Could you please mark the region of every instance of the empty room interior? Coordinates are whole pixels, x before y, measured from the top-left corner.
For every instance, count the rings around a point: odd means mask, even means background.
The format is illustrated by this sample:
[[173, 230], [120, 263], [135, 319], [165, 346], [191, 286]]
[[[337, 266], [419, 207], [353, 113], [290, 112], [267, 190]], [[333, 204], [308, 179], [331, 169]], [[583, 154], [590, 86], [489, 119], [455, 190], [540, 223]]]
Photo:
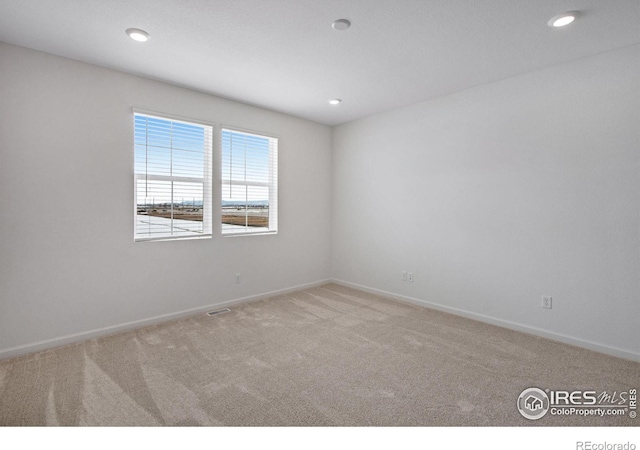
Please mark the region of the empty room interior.
[[441, 1], [437, 0], [202, 0], [60, 1], [7, 0], [0, 7], [0, 426], [638, 426], [636, 393], [640, 383], [640, 5], [636, 0]]

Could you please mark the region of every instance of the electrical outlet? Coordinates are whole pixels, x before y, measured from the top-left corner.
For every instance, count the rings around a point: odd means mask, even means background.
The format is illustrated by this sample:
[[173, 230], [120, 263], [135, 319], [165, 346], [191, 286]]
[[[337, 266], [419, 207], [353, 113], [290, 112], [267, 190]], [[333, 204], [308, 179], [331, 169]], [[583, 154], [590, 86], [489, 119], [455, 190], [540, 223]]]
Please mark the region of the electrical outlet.
[[235, 276], [235, 281], [236, 283], [240, 283], [241, 281], [241, 275], [240, 273], [236, 273]]
[[407, 281], [407, 273], [406, 271], [402, 271], [402, 281]]
[[552, 309], [552, 297], [550, 296], [542, 296], [542, 308], [548, 309]]
[[412, 272], [408, 272], [407, 275], [407, 279], [409, 282], [413, 282], [414, 280], [414, 274]]

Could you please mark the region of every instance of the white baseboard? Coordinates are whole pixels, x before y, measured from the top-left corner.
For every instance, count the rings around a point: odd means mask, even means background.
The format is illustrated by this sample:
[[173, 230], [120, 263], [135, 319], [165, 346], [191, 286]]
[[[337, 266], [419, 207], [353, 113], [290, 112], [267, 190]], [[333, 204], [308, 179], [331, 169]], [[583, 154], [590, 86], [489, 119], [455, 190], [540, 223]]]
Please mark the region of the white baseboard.
[[249, 296], [195, 308], [184, 310], [177, 312], [106, 327], [68, 335], [38, 342], [22, 345], [6, 349], [0, 349], [0, 360], [14, 357], [62, 346], [77, 343], [98, 337], [117, 333], [182, 318], [206, 312], [217, 309], [260, 300], [271, 297], [295, 291], [323, 285], [331, 282], [332, 280], [326, 279], [318, 281], [274, 291]]
[[419, 299], [405, 296], [337, 279], [332, 279], [331, 282], [348, 287], [389, 298], [425, 307], [445, 312], [509, 329], [553, 340], [632, 361], [640, 362], [640, 354], [631, 351], [594, 342], [518, 323], [492, 317]]

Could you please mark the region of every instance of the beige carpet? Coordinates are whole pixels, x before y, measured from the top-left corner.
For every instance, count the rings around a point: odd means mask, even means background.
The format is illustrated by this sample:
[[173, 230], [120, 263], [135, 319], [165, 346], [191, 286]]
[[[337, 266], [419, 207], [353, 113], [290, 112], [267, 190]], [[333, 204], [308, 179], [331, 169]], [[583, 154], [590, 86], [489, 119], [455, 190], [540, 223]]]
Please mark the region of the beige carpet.
[[613, 417], [546, 416], [536, 422], [523, 418], [516, 409], [517, 396], [527, 387], [570, 390], [623, 391], [640, 387], [640, 364], [357, 291], [331, 284], [232, 308], [231, 312], [212, 317], [202, 315], [0, 362], [0, 425], [105, 425], [348, 426], [470, 426], [538, 425], [549, 426], [638, 426], [640, 419]]

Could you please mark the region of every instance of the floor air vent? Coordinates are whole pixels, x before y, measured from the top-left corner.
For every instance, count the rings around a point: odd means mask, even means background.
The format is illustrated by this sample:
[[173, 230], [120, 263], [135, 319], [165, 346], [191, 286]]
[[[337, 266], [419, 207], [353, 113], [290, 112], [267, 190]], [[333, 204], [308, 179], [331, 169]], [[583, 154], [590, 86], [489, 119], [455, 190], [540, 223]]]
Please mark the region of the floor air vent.
[[222, 308], [224, 309], [220, 309], [212, 311], [205, 313], [209, 316], [212, 316], [228, 312], [230, 312], [230, 309], [228, 308]]

